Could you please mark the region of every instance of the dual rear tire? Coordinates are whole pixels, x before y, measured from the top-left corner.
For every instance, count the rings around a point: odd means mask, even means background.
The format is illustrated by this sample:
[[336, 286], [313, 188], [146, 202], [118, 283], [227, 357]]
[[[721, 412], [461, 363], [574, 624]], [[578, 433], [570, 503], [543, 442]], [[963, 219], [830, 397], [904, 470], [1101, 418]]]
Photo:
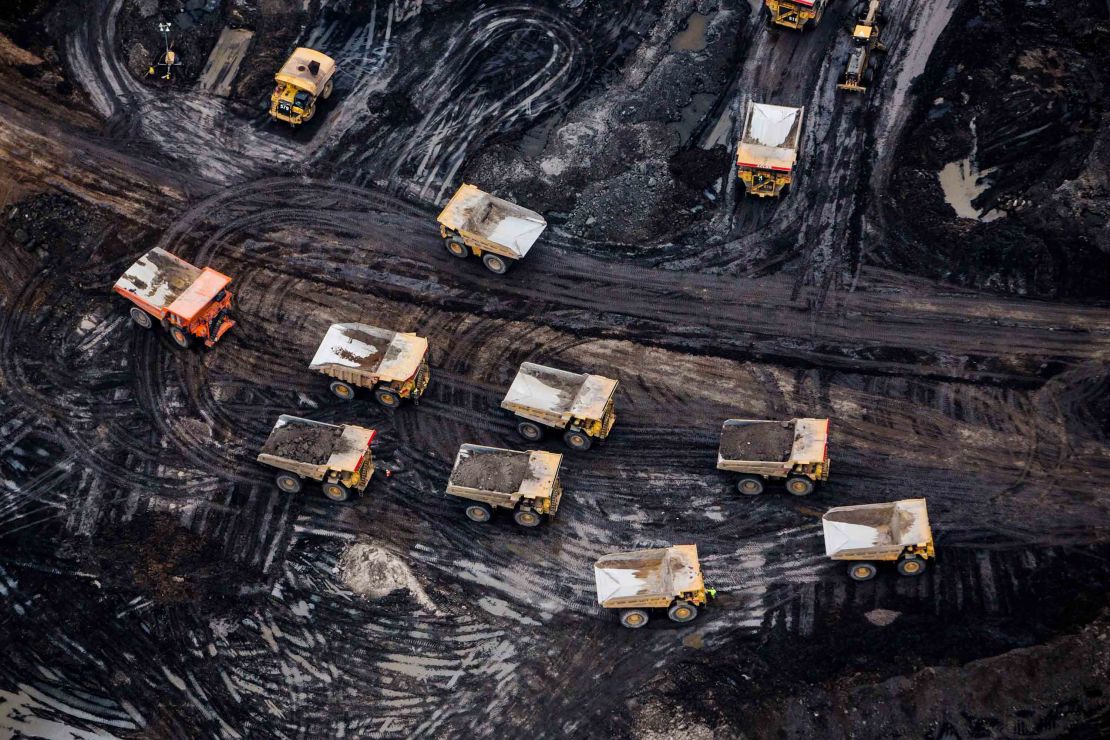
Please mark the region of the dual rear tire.
[[[510, 264], [509, 260], [494, 253], [487, 252], [481, 256], [482, 263], [487, 269], [495, 274], [502, 275], [508, 271]], [[471, 255], [471, 250], [459, 237], [451, 236], [444, 239], [444, 246], [449, 255], [457, 259], [466, 259]]]
[[[795, 496], [808, 496], [815, 490], [815, 482], [806, 476], [789, 476], [785, 482], [786, 491]], [[764, 481], [759, 476], [742, 476], [737, 482], [737, 489], [740, 494], [748, 496], [757, 496], [763, 493], [765, 489]]]
[[[387, 388], [380, 388], [374, 391], [374, 395], [377, 402], [383, 407], [393, 409], [399, 407], [401, 403], [401, 396], [391, 389]], [[329, 386], [332, 393], [337, 397], [346, 401], [354, 400], [356, 392], [355, 389], [351, 384], [341, 381], [333, 381]]]
[[[901, 576], [916, 577], [924, 573], [927, 567], [926, 561], [915, 556], [907, 556], [898, 561], [897, 568]], [[851, 579], [860, 582], [871, 580], [877, 575], [878, 569], [877, 564], [870, 562], [857, 562], [850, 565], [848, 571]]]
[[[667, 609], [667, 616], [671, 621], [682, 624], [693, 621], [698, 616], [698, 610], [695, 605], [683, 600], [677, 600]], [[644, 627], [649, 621], [649, 613], [644, 609], [625, 609], [620, 612], [619, 618], [622, 625], [630, 629], [638, 629]]]
[[[346, 502], [352, 497], [351, 489], [339, 482], [326, 481], [321, 484], [321, 489], [325, 497], [334, 502]], [[299, 493], [303, 487], [303, 482], [301, 478], [291, 473], [284, 472], [278, 474], [275, 479], [276, 484], [281, 491], [291, 494]]]
[[[491, 521], [493, 514], [493, 510], [491, 506], [483, 502], [470, 502], [463, 511], [469, 520], [479, 523], [485, 523]], [[542, 521], [542, 515], [530, 508], [518, 508], [513, 513], [513, 520], [522, 527], [531, 528], [539, 526]]]

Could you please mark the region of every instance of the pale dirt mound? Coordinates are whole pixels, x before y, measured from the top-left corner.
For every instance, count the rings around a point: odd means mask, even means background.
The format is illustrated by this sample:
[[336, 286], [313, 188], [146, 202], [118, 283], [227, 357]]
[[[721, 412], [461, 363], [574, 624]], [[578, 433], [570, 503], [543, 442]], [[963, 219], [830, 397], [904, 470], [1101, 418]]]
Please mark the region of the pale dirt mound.
[[429, 611], [438, 612], [436, 607], [406, 564], [394, 554], [378, 546], [363, 542], [352, 544], [341, 556], [338, 566], [338, 573], [343, 582], [351, 591], [372, 599], [380, 599], [400, 590], [408, 591], [412, 599]]

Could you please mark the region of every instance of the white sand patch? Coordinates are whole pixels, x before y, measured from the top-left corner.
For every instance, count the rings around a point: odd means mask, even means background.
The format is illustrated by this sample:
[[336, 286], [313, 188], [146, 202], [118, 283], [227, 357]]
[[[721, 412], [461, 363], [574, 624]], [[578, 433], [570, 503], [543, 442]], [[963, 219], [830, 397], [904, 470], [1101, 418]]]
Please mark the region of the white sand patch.
[[337, 566], [338, 573], [343, 582], [351, 591], [373, 599], [382, 598], [398, 590], [407, 590], [415, 601], [431, 612], [438, 612], [437, 608], [428, 596], [405, 562], [390, 552], [370, 543], [358, 542], [351, 544], [342, 555]]

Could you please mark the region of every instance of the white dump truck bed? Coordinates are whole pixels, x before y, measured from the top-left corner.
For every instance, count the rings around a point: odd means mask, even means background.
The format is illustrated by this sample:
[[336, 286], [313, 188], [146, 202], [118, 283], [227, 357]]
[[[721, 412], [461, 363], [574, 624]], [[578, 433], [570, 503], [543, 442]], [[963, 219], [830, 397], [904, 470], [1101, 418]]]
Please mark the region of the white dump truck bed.
[[464, 443], [458, 452], [452, 472], [448, 480], [447, 493], [482, 500], [504, 506], [511, 506], [521, 499], [544, 499], [553, 495], [563, 455], [542, 451], [518, 451]]
[[784, 171], [790, 171], [796, 162], [800, 139], [800, 132], [805, 109], [757, 103], [751, 102], [747, 108], [741, 140], [737, 152], [737, 166]]
[[487, 193], [472, 185], [463, 183], [436, 219], [446, 227], [457, 231], [464, 236], [475, 235], [507, 250], [511, 257], [520, 258], [526, 255], [548, 225], [540, 214]]
[[604, 607], [666, 606], [675, 597], [686, 592], [703, 590], [704, 586], [696, 545], [681, 545], [665, 548], [620, 552], [607, 555], [599, 559], [594, 566], [598, 603]]
[[[617, 385], [617, 381], [597, 375], [575, 373], [533, 363], [525, 362], [521, 366], [502, 403], [502, 407], [518, 413], [530, 411], [537, 412], [543, 416], [561, 419], [564, 423], [571, 418], [594, 420], [601, 419]], [[544, 418], [545, 423], [550, 423], [550, 418]]]
[[335, 369], [355, 371], [369, 379], [375, 379], [387, 382], [408, 380], [414, 375], [422, 363], [428, 348], [428, 339], [409, 333], [400, 333], [360, 323], [331, 324], [310, 364], [310, 368], [326, 373]]
[[931, 543], [932, 539], [925, 499], [910, 499], [887, 503], [836, 507], [827, 511], [822, 520], [827, 556], [836, 559], [862, 559], [866, 558], [895, 559], [906, 546], [921, 546]]

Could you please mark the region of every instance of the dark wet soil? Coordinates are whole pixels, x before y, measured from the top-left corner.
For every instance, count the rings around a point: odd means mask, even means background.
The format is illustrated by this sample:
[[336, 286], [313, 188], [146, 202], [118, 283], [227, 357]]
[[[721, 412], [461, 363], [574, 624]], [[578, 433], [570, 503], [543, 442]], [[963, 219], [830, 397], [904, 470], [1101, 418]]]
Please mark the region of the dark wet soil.
[[[1105, 3], [1094, 0], [1024, 4], [979, 0], [961, 3], [917, 87], [929, 89], [899, 150], [900, 168], [894, 173], [888, 198], [892, 219], [907, 225], [905, 237], [879, 247], [895, 264], [963, 285], [1020, 294], [1075, 299], [1105, 298], [1110, 272], [1110, 211], [1106, 211], [1106, 172], [1110, 167], [1106, 126], [1099, 123], [1110, 102], [1107, 71], [1110, 67], [1110, 34]], [[975, 209], [1004, 216], [990, 222], [954, 217], [935, 175], [947, 164], [970, 156], [985, 178], [983, 191], [971, 202]]]
[[456, 486], [503, 493], [515, 493], [529, 473], [529, 457], [528, 453], [505, 450], [472, 450], [455, 465], [448, 482]]
[[273, 430], [262, 448], [263, 453], [313, 465], [325, 464], [335, 450], [337, 442], [342, 435], [342, 429], [297, 421], [288, 421], [287, 423]]
[[794, 434], [794, 425], [790, 422], [781, 423], [766, 423], [742, 425], [725, 425], [722, 430], [720, 446], [720, 454], [728, 460], [749, 461], [784, 461], [789, 459], [792, 449]]
[[[1032, 270], [1017, 253], [969, 255], [963, 229], [932, 233], [927, 226], [955, 222], [928, 187], [951, 156], [970, 155], [970, 117], [977, 112], [978, 149], [1003, 175], [980, 203], [1012, 214], [971, 229], [1019, 227], [1012, 240], [1038, 246], [1022, 213], [1043, 214], [1045, 244], [1071, 236], [1059, 264], [1101, 242], [1093, 57], [1102, 53], [1101, 10], [1083, 4], [1061, 29], [1040, 22], [1060, 6], [978, 5], [994, 36], [976, 36], [974, 13], [959, 15], [922, 81], [926, 106], [941, 95], [952, 107], [917, 112], [894, 181], [920, 177], [918, 198], [898, 184], [874, 259], [886, 269], [844, 267], [858, 234], [834, 231], [841, 219], [858, 220], [851, 169], [866, 138], [818, 141], [793, 198], [767, 206], [677, 197], [728, 184], [728, 149], [695, 151], [705, 126], [686, 119], [696, 95], [719, 95], [707, 122], [745, 94], [809, 95], [814, 73], [844, 48], [842, 16], [812, 33], [753, 37], [746, 3], [390, 3], [394, 48], [405, 68], [378, 67], [385, 3], [329, 3], [326, 21], [341, 35], [365, 29], [328, 13], [362, 13], [379, 20], [374, 40], [352, 51], [366, 75], [357, 85], [383, 84], [398, 125], [367, 118], [302, 170], [260, 180], [184, 178], [157, 153], [158, 141], [117, 140], [70, 125], [70, 109], [13, 109], [0, 129], [0, 159], [42, 190], [72, 194], [13, 198], [19, 212], [5, 222], [5, 281], [0, 281], [0, 690], [48, 698], [0, 721], [55, 721], [92, 737], [338, 736], [352, 732], [402, 737], [1098, 737], [1107, 734], [1104, 612], [1110, 582], [1099, 471], [1107, 469], [1106, 313], [1096, 306], [1001, 298], [1036, 285], [1077, 294], [1067, 271]], [[562, 471], [572, 494], [544, 532], [471, 526], [443, 492], [460, 441], [518, 445], [512, 422], [495, 412], [510, 378], [523, 360], [571, 368], [614, 368], [628, 401], [605, 450], [592, 451]], [[234, 266], [242, 331], [213, 351], [181, 352], [130, 324], [109, 286], [133, 258], [159, 243], [193, 263]], [[437, 362], [435, 382], [420, 407], [384, 413], [369, 401], [339, 402], [306, 366], [325, 327], [339, 319], [427, 327]], [[254, 458], [282, 412], [381, 428], [382, 460], [395, 473], [355, 507], [284, 495]], [[838, 419], [833, 479], [814, 498], [741, 500], [713, 466], [721, 420], [826, 415]], [[694, 541], [721, 597], [684, 628], [658, 618], [638, 633], [597, 607], [590, 564], [605, 552]], [[541, 210], [562, 208], [565, 228], [505, 278], [444, 255], [434, 224], [437, 187], [481, 173], [506, 197]], [[818, 520], [827, 507], [923, 495], [933, 516], [939, 557], [916, 579], [885, 570], [874, 581], [856, 585], [824, 558]], [[324, 29], [310, 4], [232, 1], [258, 43], [237, 93], [255, 105], [300, 33]], [[380, 541], [405, 562], [434, 608], [398, 593], [386, 600], [356, 599], [335, 571], [352, 541]], [[505, 118], [492, 95], [555, 61], [574, 70], [532, 111]], [[1066, 134], [1052, 152], [1061, 164], [1040, 165], [1019, 111]], [[872, 124], [846, 103], [821, 99], [817, 117], [852, 131]], [[892, 1], [903, 44], [932, 5]], [[664, 251], [668, 262], [590, 240], [681, 242]], [[1023, 177], [1053, 211], [1012, 204], [1003, 190]], [[705, 46], [685, 36], [695, 11], [706, 19]], [[552, 126], [525, 150], [518, 136], [543, 120]], [[22, 72], [6, 78], [14, 100], [35, 81]], [[991, 75], [1007, 104], [977, 98]], [[214, 125], [208, 143], [215, 152], [234, 131]], [[441, 64], [445, 40], [459, 40], [453, 66]], [[1054, 78], [1088, 86], [1088, 93], [1055, 89]]]

